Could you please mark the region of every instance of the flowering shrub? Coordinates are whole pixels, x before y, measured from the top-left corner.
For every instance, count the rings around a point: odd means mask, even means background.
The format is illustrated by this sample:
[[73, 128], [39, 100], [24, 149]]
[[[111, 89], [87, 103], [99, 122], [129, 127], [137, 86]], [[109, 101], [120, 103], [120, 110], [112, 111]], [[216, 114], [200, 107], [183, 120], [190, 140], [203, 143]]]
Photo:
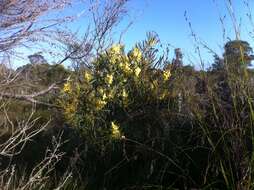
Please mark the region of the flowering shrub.
[[120, 122], [128, 117], [125, 116], [138, 110], [140, 107], [156, 103], [167, 100], [170, 96], [170, 92], [167, 87], [170, 79], [170, 70], [156, 69], [153, 60], [149, 57], [152, 53], [156, 56], [155, 52], [156, 41], [150, 41], [145, 48], [137, 46], [127, 53], [125, 53], [124, 46], [120, 44], [116, 44], [103, 53], [93, 61], [93, 68], [90, 70], [85, 70], [82, 75], [78, 80], [73, 78], [66, 82], [62, 90], [62, 94], [60, 102], [64, 110], [65, 117], [71, 125], [79, 128], [85, 133], [86, 137], [92, 138], [111, 139], [117, 140], [123, 135], [124, 131]]

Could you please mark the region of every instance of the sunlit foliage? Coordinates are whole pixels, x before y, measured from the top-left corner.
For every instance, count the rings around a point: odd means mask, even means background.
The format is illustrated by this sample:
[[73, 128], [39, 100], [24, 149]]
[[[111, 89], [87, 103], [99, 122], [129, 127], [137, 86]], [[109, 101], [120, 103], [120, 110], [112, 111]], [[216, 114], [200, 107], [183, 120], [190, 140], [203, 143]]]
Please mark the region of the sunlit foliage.
[[[170, 91], [166, 88], [170, 82], [170, 78], [171, 74], [169, 69], [165, 70], [158, 68], [154, 68], [156, 57], [159, 57], [156, 48], [158, 41], [150, 36], [147, 41], [145, 50], [137, 45], [127, 53], [125, 51], [125, 47], [120, 44], [115, 44], [105, 52], [100, 54], [93, 62], [93, 68], [90, 70], [85, 70], [79, 79], [73, 77], [65, 83], [60, 101], [60, 105], [64, 108], [65, 117], [71, 125], [79, 128], [87, 135], [91, 138], [96, 138], [117, 139], [114, 137], [120, 137], [119, 132], [115, 131], [122, 127], [115, 124], [115, 118], [111, 117], [114, 111], [117, 109], [128, 113], [131, 110], [136, 109], [136, 107], [154, 102], [163, 101], [168, 99], [170, 95]], [[154, 58], [154, 62], [151, 62], [151, 54]], [[146, 51], [150, 48], [150, 52]]]

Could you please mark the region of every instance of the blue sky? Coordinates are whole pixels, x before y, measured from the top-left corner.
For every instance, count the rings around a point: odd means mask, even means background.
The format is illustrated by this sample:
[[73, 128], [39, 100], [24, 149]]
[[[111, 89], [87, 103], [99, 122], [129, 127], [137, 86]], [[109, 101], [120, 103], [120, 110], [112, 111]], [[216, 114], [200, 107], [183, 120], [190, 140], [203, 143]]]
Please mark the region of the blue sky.
[[[190, 29], [185, 19], [184, 15], [185, 11], [189, 20], [196, 35], [204, 42], [208, 44], [210, 48], [220, 55], [223, 53], [223, 45], [225, 42], [223, 38], [223, 29], [220, 21], [220, 17], [225, 17], [226, 38], [235, 39], [233, 25], [227, 10], [226, 3], [227, 0], [130, 0], [127, 7], [128, 11], [127, 15], [116, 29], [114, 34], [116, 39], [119, 37], [119, 33], [127, 26], [130, 21], [133, 21], [133, 25], [128, 29], [123, 38], [123, 42], [126, 46], [127, 49], [129, 49], [138, 42], [145, 38], [146, 33], [150, 31], [156, 32], [159, 36], [162, 44], [165, 45], [170, 44], [172, 48], [171, 51], [173, 57], [173, 51], [175, 47], [183, 49], [185, 64], [194, 64], [197, 69], [200, 62], [196, 53], [195, 52], [195, 42], [192, 37]], [[249, 34], [254, 29], [251, 25], [246, 15], [248, 11], [247, 7], [244, 5], [243, 0], [232, 0], [234, 10], [237, 18], [237, 22], [241, 24], [241, 38], [248, 41], [252, 45], [254, 44], [252, 39]], [[71, 24], [70, 27], [74, 30], [85, 28], [88, 22], [86, 15], [85, 17]], [[207, 68], [212, 61], [212, 54], [208, 53], [208, 49], [201, 49], [202, 57]], [[66, 10], [65, 14], [79, 14], [84, 9], [78, 3], [71, 8]], [[254, 2], [251, 0], [253, 4], [250, 5], [251, 10], [254, 6]]]
[[[132, 20], [136, 13], [135, 21], [133, 25], [126, 34], [124, 40], [127, 45], [133, 44], [143, 38], [144, 38], [146, 31], [153, 31], [157, 32], [163, 44], [170, 44], [174, 47], [182, 48], [185, 55], [185, 63], [190, 64], [194, 63], [197, 68], [199, 61], [195, 52], [195, 43], [191, 35], [190, 29], [185, 19], [184, 13], [186, 12], [189, 20], [196, 35], [203, 41], [208, 44], [210, 48], [220, 55], [223, 53], [223, 45], [225, 42], [223, 38], [223, 29], [220, 21], [220, 17], [224, 17], [226, 15], [224, 22], [225, 22], [226, 32], [225, 34], [226, 38], [235, 39], [234, 29], [224, 0], [134, 0], [129, 5], [131, 11], [130, 16]], [[248, 34], [253, 28], [251, 28], [250, 23], [246, 15], [248, 11], [247, 7], [244, 5], [243, 0], [232, 0], [234, 10], [238, 23], [241, 23], [241, 39], [249, 41], [251, 45], [253, 40]], [[206, 66], [209, 66], [212, 60], [212, 55], [207, 51], [209, 50], [203, 48], [201, 51]], [[253, 9], [253, 3], [249, 5]]]

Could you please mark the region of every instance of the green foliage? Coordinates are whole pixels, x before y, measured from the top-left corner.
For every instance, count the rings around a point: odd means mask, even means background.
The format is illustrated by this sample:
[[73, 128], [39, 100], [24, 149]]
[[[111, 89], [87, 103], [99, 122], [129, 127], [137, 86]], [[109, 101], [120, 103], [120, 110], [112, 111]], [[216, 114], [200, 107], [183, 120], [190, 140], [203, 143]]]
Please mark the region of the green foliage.
[[[138, 45], [126, 54], [122, 45], [114, 45], [96, 59], [91, 70], [84, 71], [83, 78], [73, 78], [64, 85], [60, 102], [65, 111], [65, 116], [70, 125], [81, 129], [85, 144], [89, 147], [84, 160], [92, 166], [86, 169], [94, 174], [87, 179], [89, 181], [95, 179], [100, 185], [96, 186], [88, 181], [89, 188], [98, 188], [102, 186], [101, 181], [106, 180], [106, 187], [119, 189], [124, 188], [128, 183], [137, 184], [137, 188], [141, 188], [147, 183], [154, 184], [153, 189], [157, 185], [187, 188], [187, 187], [235, 189], [243, 181], [244, 173], [252, 166], [248, 166], [252, 143], [252, 133], [246, 132], [252, 129], [252, 100], [253, 94], [249, 80], [251, 72], [243, 69], [243, 76], [234, 74], [232, 69], [225, 69], [222, 60], [217, 58], [212, 72], [196, 71], [191, 67], [187, 66], [176, 67], [170, 72], [172, 65], [168, 65], [163, 56], [158, 56], [159, 49], [155, 48], [158, 41], [155, 36], [149, 34], [148, 39]], [[225, 52], [224, 57], [229, 65], [236, 65], [237, 59], [241, 57], [240, 52], [232, 47], [235, 43], [225, 44]], [[251, 50], [247, 43], [242, 42], [245, 48], [240, 47], [245, 57], [250, 54]], [[105, 162], [101, 165], [97, 165], [95, 159]], [[132, 167], [136, 168], [135, 176], [130, 172]], [[123, 175], [127, 175], [131, 178], [125, 182]], [[106, 171], [108, 176], [98, 177]], [[165, 71], [155, 65], [164, 66]], [[166, 173], [162, 177], [160, 174], [162, 170]], [[114, 172], [107, 173], [113, 168]]]
[[248, 42], [239, 40], [234, 40], [226, 43], [224, 47], [225, 51], [224, 56], [224, 60], [225, 60], [228, 67], [240, 67], [240, 65], [247, 66], [249, 66], [251, 62], [252, 59], [253, 61], [253, 54], [252, 56], [253, 51]]
[[152, 68], [156, 61], [155, 57], [157, 52], [155, 48], [157, 42], [155, 38], [151, 37], [143, 43], [142, 47], [138, 46], [134, 48], [129, 52], [125, 54], [123, 45], [118, 44], [114, 45], [101, 55], [94, 61], [92, 70], [84, 71], [83, 76], [77, 80], [71, 78], [64, 86], [60, 102], [65, 111], [65, 115], [70, 124], [79, 128], [85, 133], [86, 138], [92, 139], [96, 142], [100, 139], [111, 139], [114, 135], [115, 131], [118, 127], [113, 127], [112, 123], [117, 123], [123, 136], [124, 134], [124, 129], [122, 125], [124, 119], [127, 115], [131, 118], [134, 113], [146, 107], [151, 106], [151, 109], [162, 102], [168, 100], [169, 94], [166, 89], [166, 85], [169, 83], [170, 75], [170, 71]]
[[215, 55], [214, 58], [214, 62], [211, 67], [210, 70], [212, 71], [216, 71], [214, 72], [220, 71], [224, 69], [224, 60], [222, 59], [217, 55]]
[[[34, 74], [42, 77], [43, 85], [51, 83], [44, 81], [45, 77], [52, 81], [56, 80], [56, 73], [60, 72], [64, 76], [71, 74], [70, 78], [62, 87], [61, 92], [53, 95], [52, 100], [57, 101], [62, 108], [62, 114], [58, 109], [56, 117], [60, 117], [63, 113], [66, 123], [60, 122], [67, 142], [63, 149], [66, 154], [63, 162], [59, 163], [56, 178], [60, 178], [66, 168], [71, 169], [76, 180], [67, 183], [66, 188], [82, 187], [95, 190], [105, 188], [114, 190], [123, 189], [164, 189], [168, 188], [189, 189], [193, 188], [202, 189], [253, 189], [253, 122], [254, 116], [253, 107], [254, 103], [253, 72], [246, 67], [240, 67], [237, 59], [241, 57], [241, 51], [233, 48], [235, 44], [234, 42], [225, 45], [224, 61], [216, 57], [214, 68], [209, 71], [196, 71], [192, 66], [184, 66], [180, 64], [176, 67], [168, 62], [166, 55], [162, 55], [157, 36], [149, 33], [148, 39], [138, 44], [130, 52], [125, 52], [124, 45], [116, 44], [100, 54], [93, 60], [91, 69], [74, 72], [68, 71], [58, 66], [54, 67], [46, 65], [30, 65]], [[28, 150], [44, 152], [49, 141], [47, 135], [36, 139], [27, 148], [23, 160], [21, 154], [20, 161], [29, 160], [32, 156]], [[242, 50], [245, 57], [250, 56], [251, 50], [247, 43], [241, 42], [244, 46]], [[48, 114], [52, 116], [53, 111], [40, 107], [38, 115]], [[52, 129], [52, 135], [57, 133]], [[43, 148], [38, 147], [43, 144]]]

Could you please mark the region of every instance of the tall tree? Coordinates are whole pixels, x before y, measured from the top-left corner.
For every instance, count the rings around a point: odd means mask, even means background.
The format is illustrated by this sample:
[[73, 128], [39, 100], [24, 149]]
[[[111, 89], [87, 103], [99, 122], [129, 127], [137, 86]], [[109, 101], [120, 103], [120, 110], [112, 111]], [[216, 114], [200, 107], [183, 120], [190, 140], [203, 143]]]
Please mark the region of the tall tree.
[[172, 61], [172, 65], [173, 69], [175, 69], [183, 66], [183, 56], [182, 52], [180, 48], [176, 48], [175, 51], [175, 57]]
[[232, 40], [234, 41], [230, 41], [225, 44], [224, 49], [225, 50], [224, 55], [225, 64], [230, 68], [237, 68], [249, 66], [251, 65], [251, 62], [254, 58], [253, 54], [252, 56], [253, 51], [248, 42], [240, 40]]
[[214, 63], [212, 65], [209, 70], [215, 71], [219, 71], [223, 69], [224, 67], [224, 59], [219, 57], [218, 55], [214, 55]]

